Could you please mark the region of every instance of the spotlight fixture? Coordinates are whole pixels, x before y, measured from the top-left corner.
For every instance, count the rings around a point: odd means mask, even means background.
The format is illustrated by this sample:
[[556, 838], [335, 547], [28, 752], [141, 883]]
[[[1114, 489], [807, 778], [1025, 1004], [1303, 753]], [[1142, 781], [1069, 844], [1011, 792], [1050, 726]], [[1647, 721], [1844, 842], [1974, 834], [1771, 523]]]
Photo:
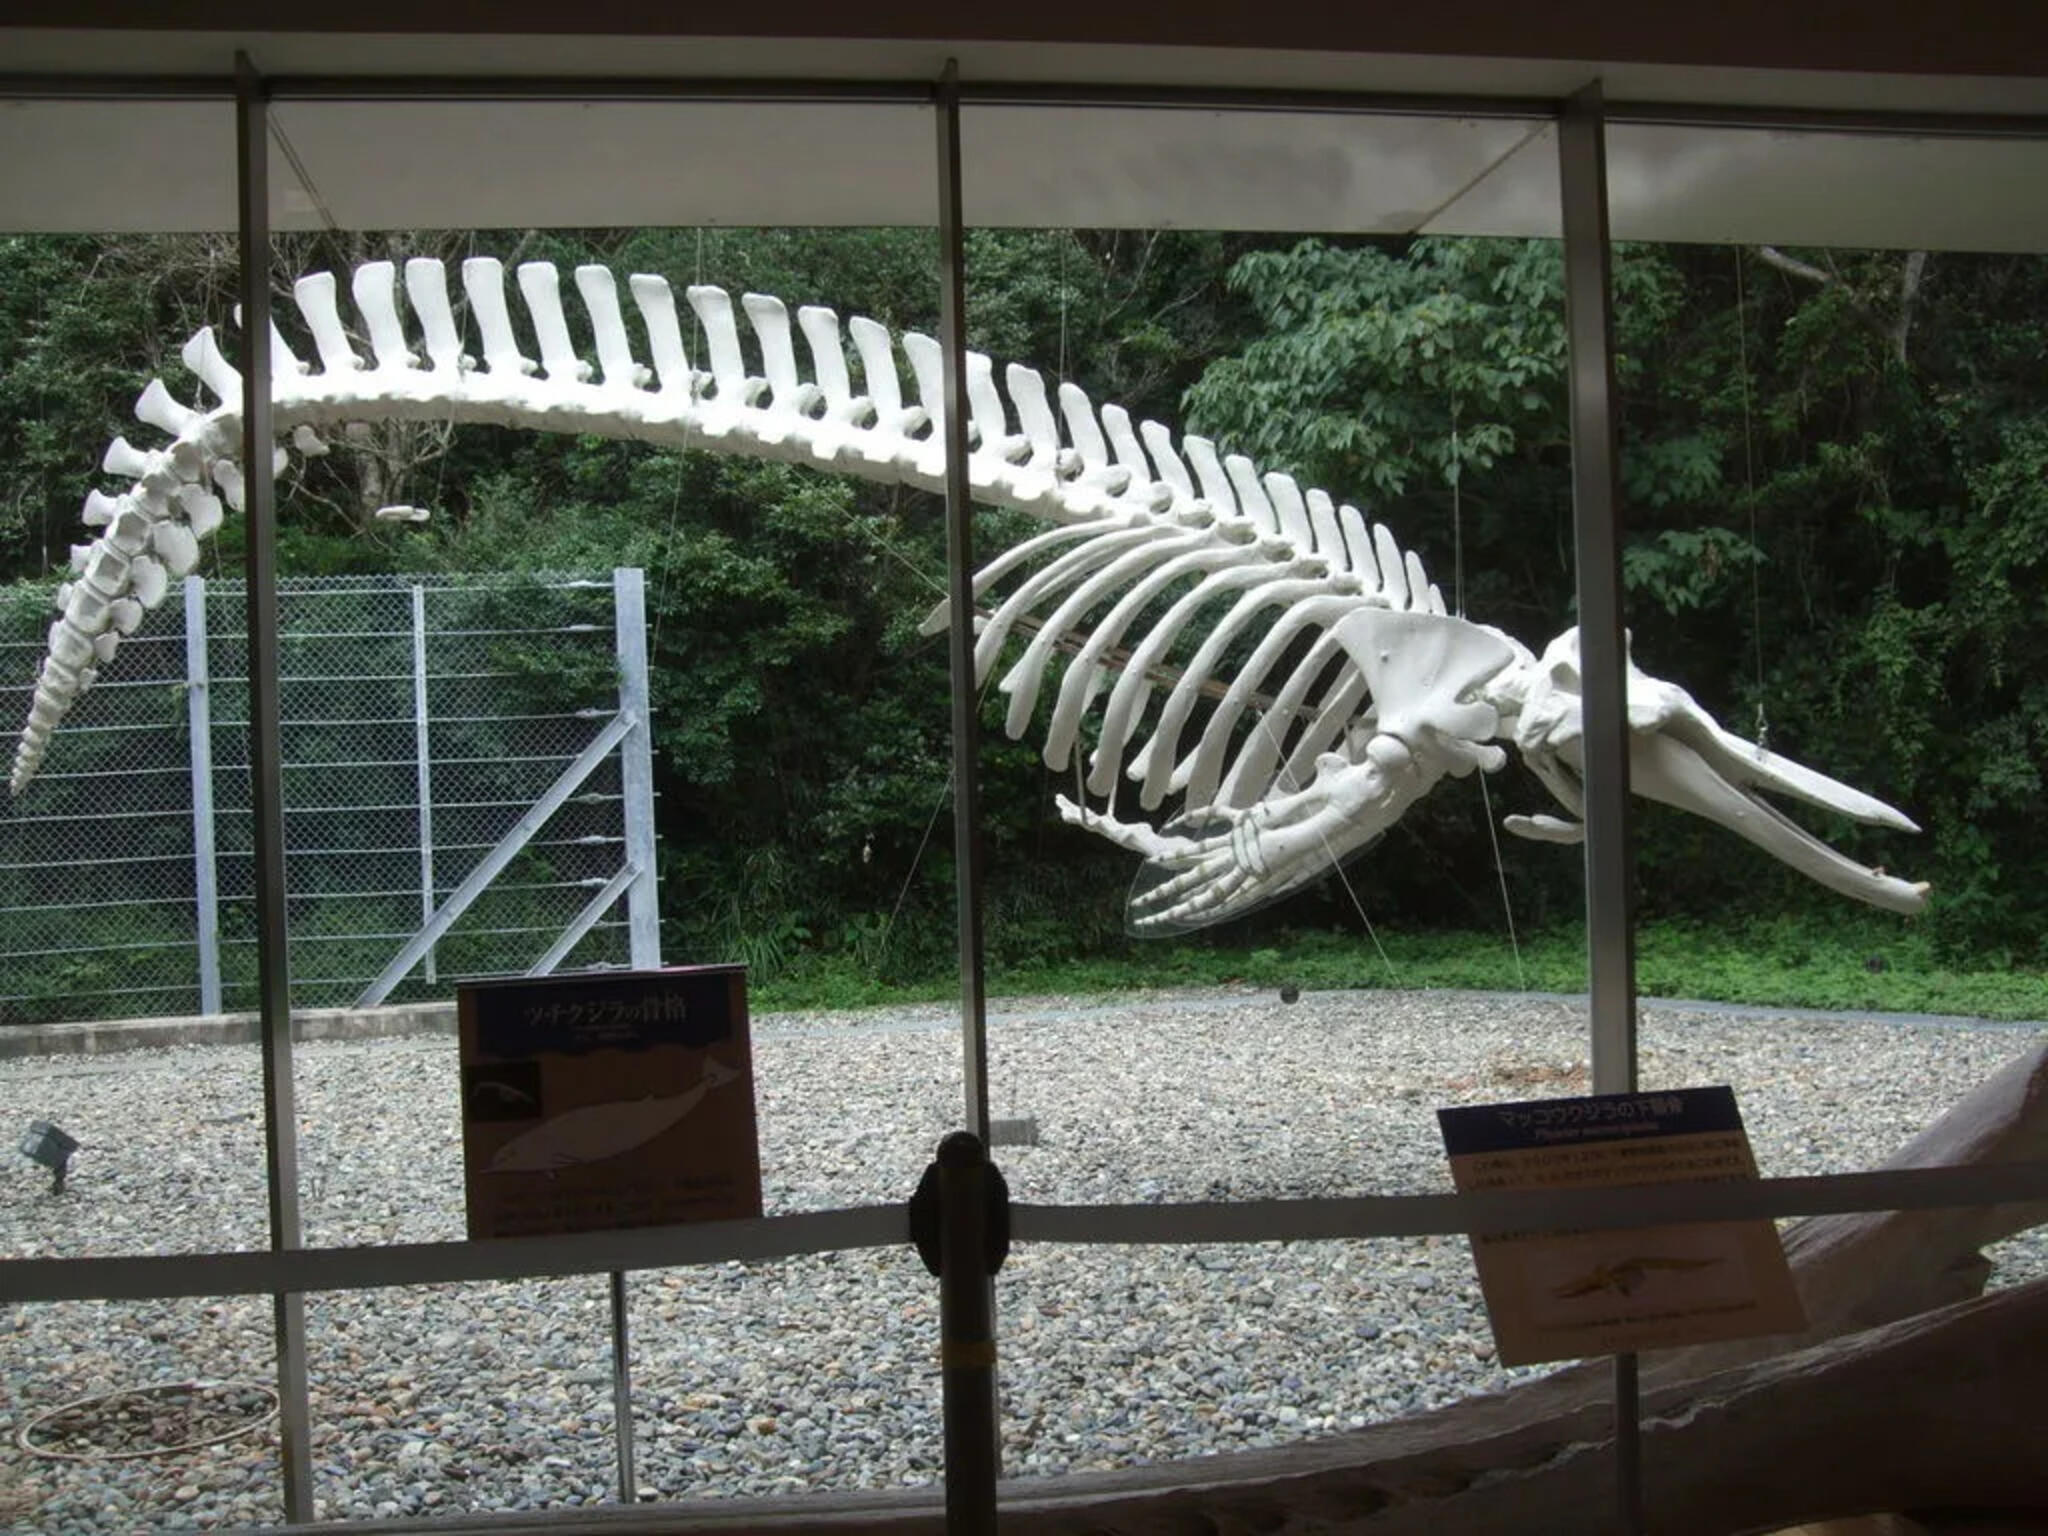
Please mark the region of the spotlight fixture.
[[53, 1179], [51, 1191], [55, 1195], [63, 1192], [70, 1157], [80, 1145], [76, 1140], [51, 1122], [35, 1119], [19, 1142], [19, 1151], [31, 1160], [52, 1171]]

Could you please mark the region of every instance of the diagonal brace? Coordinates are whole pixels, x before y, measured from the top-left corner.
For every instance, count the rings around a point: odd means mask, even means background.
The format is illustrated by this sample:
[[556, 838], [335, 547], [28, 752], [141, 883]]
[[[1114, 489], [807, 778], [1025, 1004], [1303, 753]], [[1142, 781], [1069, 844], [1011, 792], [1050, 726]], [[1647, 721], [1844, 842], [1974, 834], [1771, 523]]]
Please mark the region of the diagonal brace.
[[637, 723], [637, 714], [624, 709], [614, 716], [593, 740], [466, 877], [356, 1001], [355, 1007], [372, 1007], [381, 1003], [436, 943]]
[[591, 900], [543, 955], [525, 974], [529, 977], [550, 975], [575, 946], [631, 886], [644, 868], [638, 861], [628, 861]]

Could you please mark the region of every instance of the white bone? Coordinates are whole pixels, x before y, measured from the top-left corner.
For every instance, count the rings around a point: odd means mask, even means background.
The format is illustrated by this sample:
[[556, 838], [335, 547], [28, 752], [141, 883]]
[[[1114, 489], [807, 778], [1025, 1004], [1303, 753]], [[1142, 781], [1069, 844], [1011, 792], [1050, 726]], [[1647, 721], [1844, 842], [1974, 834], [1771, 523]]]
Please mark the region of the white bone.
[[1275, 472], [1264, 475], [1261, 483], [1278, 517], [1282, 537], [1288, 540], [1301, 554], [1306, 555], [1315, 550], [1316, 540], [1308, 511], [1298, 484], [1291, 476]]
[[1406, 569], [1403, 554], [1389, 530], [1382, 524], [1374, 524], [1372, 531], [1380, 578], [1380, 589], [1391, 608], [1400, 609], [1408, 607], [1410, 600]]
[[1265, 538], [1283, 536], [1279, 516], [1272, 504], [1251, 460], [1243, 455], [1227, 455], [1223, 462], [1241, 512]]
[[147, 556], [138, 556], [131, 563], [129, 572], [134, 597], [144, 608], [153, 609], [160, 605], [168, 589], [168, 574], [162, 564]]
[[405, 265], [405, 284], [407, 296], [420, 323], [428, 362], [435, 372], [453, 374], [461, 372], [463, 358], [461, 339], [455, 320], [447, 284], [446, 268], [441, 261], [428, 258], [410, 258]]
[[987, 621], [976, 641], [976, 683], [986, 678], [1012, 628], [1039, 604], [1122, 554], [1134, 544], [1142, 544], [1156, 536], [1150, 528], [1102, 533], [1063, 554], [1020, 584]]
[[[1071, 592], [1040, 628], [1021, 659], [1000, 686], [1009, 694], [1008, 731], [1012, 737], [1021, 736], [1032, 718], [1048, 661], [1055, 646], [1066, 640], [1083, 617], [1127, 581], [1158, 564], [1205, 542], [1199, 534], [1184, 534], [1178, 537], [1150, 537], [1076, 584]], [[1068, 755], [1063, 751], [1055, 755], [1049, 737], [1045, 752], [1048, 766], [1065, 767]]]
[[858, 404], [851, 394], [850, 377], [836, 313], [831, 309], [819, 306], [802, 306], [798, 313], [798, 323], [805, 336], [813, 362], [813, 371], [829, 420], [850, 421]]
[[1141, 804], [1148, 809], [1157, 808], [1171, 788], [1177, 768], [1180, 736], [1201, 690], [1234, 640], [1264, 608], [1322, 595], [1314, 582], [1286, 579], [1264, 581], [1242, 595], [1225, 616], [1211, 629], [1166, 701], [1152, 735], [1133, 763], [1134, 772], [1142, 761]]
[[877, 426], [883, 430], [906, 431], [911, 429], [901, 424], [904, 405], [889, 332], [879, 323], [865, 316], [853, 316], [847, 324], [861, 362], [865, 394], [873, 401], [878, 418]]
[[[1209, 574], [1170, 606], [1134, 649], [1105, 706], [1088, 788], [1093, 793], [1106, 796], [1113, 790], [1127, 748], [1153, 690], [1149, 679], [1192, 620], [1210, 603], [1227, 595], [1277, 578], [1278, 568], [1246, 557], [1242, 549], [1217, 551], [1226, 564]], [[1135, 779], [1143, 770], [1134, 763], [1130, 771]]]
[[[1235, 551], [1220, 550], [1205, 542], [1197, 542], [1157, 564], [1130, 588], [1095, 626], [1070, 663], [1046, 733], [1045, 759], [1053, 767], [1066, 766], [1083, 718], [1098, 689], [1094, 681], [1109, 650], [1120, 643], [1129, 626], [1148, 605], [1175, 582], [1198, 572], [1208, 572], [1240, 558]], [[1113, 768], [1104, 779], [1113, 786]]]
[[653, 372], [634, 357], [620, 305], [615, 280], [607, 267], [580, 264], [575, 270], [575, 280], [591, 323], [604, 385], [616, 389], [639, 389], [652, 380]]
[[465, 291], [480, 332], [485, 366], [494, 377], [509, 380], [535, 374], [539, 365], [521, 353], [513, 331], [505, 290], [502, 264], [493, 257], [474, 257], [464, 260], [462, 271]]
[[1182, 439], [1182, 449], [1194, 469], [1201, 486], [1202, 496], [1212, 504], [1219, 519], [1228, 521], [1243, 518], [1230, 477], [1223, 468], [1214, 445], [1209, 439], [1189, 434]]
[[687, 298], [702, 325], [718, 403], [734, 409], [751, 404], [765, 385], [765, 380], [749, 379], [746, 373], [731, 301], [724, 290], [705, 285], [694, 285], [687, 290]]
[[203, 414], [175, 400], [160, 379], [152, 379], [135, 404], [135, 413], [138, 419], [156, 427], [175, 437], [181, 437], [203, 423]]
[[517, 272], [518, 281], [541, 353], [541, 365], [549, 382], [556, 384], [582, 382], [592, 376], [589, 365], [577, 357], [572, 347], [561, 302], [558, 271], [551, 262], [536, 261], [521, 264]]
[[1351, 567], [1351, 560], [1333, 501], [1327, 493], [1318, 488], [1311, 488], [1307, 493], [1306, 500], [1315, 551], [1331, 562], [1333, 570], [1348, 571]]
[[416, 360], [408, 347], [398, 312], [396, 266], [391, 261], [370, 261], [358, 266], [352, 277], [351, 289], [357, 309], [369, 333], [377, 368], [389, 370], [408, 369], [416, 367]]
[[[816, 388], [799, 380], [787, 308], [778, 297], [750, 293], [742, 295], [742, 304], [758, 341], [769, 392], [766, 408], [772, 414], [787, 417], [803, 413], [818, 397]], [[795, 423], [784, 420], [773, 430], [784, 436], [794, 429]]]
[[648, 333], [650, 350], [661, 393], [687, 397], [693, 395], [695, 378], [682, 339], [673, 291], [665, 280], [655, 276], [636, 274], [629, 277], [629, 287]]
[[1178, 502], [1190, 502], [1196, 499], [1196, 491], [1187, 466], [1175, 449], [1170, 430], [1157, 421], [1147, 420], [1139, 425], [1140, 436], [1149, 452], [1155, 477], [1171, 486]]
[[212, 327], [203, 327], [187, 341], [181, 352], [181, 359], [206, 388], [223, 404], [239, 409], [242, 401], [243, 383], [241, 374], [227, 362], [220, 349]]
[[[296, 355], [273, 320], [269, 325], [273, 376], [282, 381], [305, 376], [311, 372], [311, 365]], [[240, 325], [240, 310], [238, 305], [235, 311], [236, 325]], [[239, 406], [239, 397], [223, 402]]]
[[210, 466], [211, 475], [227, 506], [237, 511], [245, 510], [245, 482], [239, 466], [232, 461], [223, 459], [216, 462]]
[[[1540, 780], [1573, 810], [1581, 729], [1576, 670], [1556, 641], [1542, 662], [1502, 635], [1449, 617], [1419, 558], [1352, 508], [1195, 437], [1185, 440], [1062, 384], [1055, 414], [1039, 374], [969, 355], [963, 385], [969, 411], [968, 491], [978, 500], [1032, 512], [1055, 525], [986, 564], [973, 578], [977, 607], [1007, 585], [976, 637], [976, 675], [990, 674], [1010, 634], [1050, 607], [1005, 680], [1012, 733], [1028, 728], [1057, 651], [1071, 649], [1044, 743], [1049, 761], [1070, 761], [1090, 711], [1101, 710], [1087, 788], [1105, 797], [1128, 772], [1148, 806], [1179, 790], [1182, 816], [1163, 831], [1061, 807], [1155, 866], [1129, 909], [1139, 928], [1174, 928], [1228, 917], [1292, 889], [1380, 832], [1440, 777], [1499, 767], [1502, 720]], [[432, 370], [410, 358], [392, 264], [367, 263], [350, 280], [378, 365], [365, 370], [347, 343], [329, 276], [304, 279], [296, 290], [324, 370], [298, 378], [280, 340], [274, 419], [304, 453], [321, 451], [313, 426], [425, 416], [572, 430], [842, 465], [878, 480], [936, 488], [944, 479], [944, 371], [938, 344], [920, 335], [901, 339], [921, 403], [905, 405], [892, 337], [871, 320], [849, 322], [867, 391], [856, 397], [836, 316], [821, 307], [799, 310], [814, 381], [805, 380], [780, 299], [745, 298], [766, 378], [749, 378], [730, 297], [714, 288], [691, 289], [716, 388], [701, 399], [666, 282], [633, 279], [661, 389], [647, 392], [605, 268], [576, 269], [604, 381], [575, 355], [554, 268], [530, 262], [519, 277], [548, 375], [520, 356], [498, 262], [478, 257], [463, 268], [489, 371], [470, 374], [439, 262], [408, 261], [405, 280]], [[77, 549], [14, 766], [17, 791], [44, 759], [50, 732], [177, 572], [188, 569], [223, 515], [206, 477], [237, 507], [245, 492], [234, 440], [243, 381], [204, 331], [183, 352], [220, 409], [194, 411], [152, 380], [137, 413], [172, 439], [155, 453], [115, 440], [104, 466], [131, 483], [120, 496], [88, 496], [85, 517], [103, 536]], [[1630, 668], [1631, 753], [1644, 789], [1718, 820], [1818, 881], [1879, 905], [1915, 909], [1925, 889], [1855, 865], [1749, 793], [1757, 787], [1906, 828], [1892, 808], [1727, 734], [1683, 694]], [[1163, 690], [1152, 679], [1189, 631], [1195, 651]], [[1197, 742], [1181, 755], [1199, 697], [1221, 688]], [[1162, 692], [1151, 736], [1126, 766], [1128, 745]], [[1246, 719], [1256, 692], [1285, 665], [1262, 719]], [[1144, 625], [1112, 683], [1110, 653]]]
[[338, 309], [334, 275], [322, 272], [301, 277], [294, 285], [294, 300], [312, 336], [324, 371], [333, 375], [349, 375], [362, 369], [362, 362], [349, 345]]

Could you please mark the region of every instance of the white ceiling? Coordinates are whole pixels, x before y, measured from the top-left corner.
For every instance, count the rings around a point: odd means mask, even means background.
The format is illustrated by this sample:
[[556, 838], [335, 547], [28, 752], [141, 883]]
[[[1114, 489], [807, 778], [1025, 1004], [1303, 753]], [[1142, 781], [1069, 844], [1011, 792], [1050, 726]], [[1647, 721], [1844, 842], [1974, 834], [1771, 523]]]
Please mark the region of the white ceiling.
[[[273, 106], [272, 217], [277, 228], [535, 227], [935, 223], [935, 124], [929, 107], [905, 103], [597, 100], [346, 101], [287, 97]], [[1544, 118], [970, 103], [962, 117], [964, 216], [975, 225], [1554, 235], [1559, 230], [1555, 138]], [[2048, 251], [2048, 140], [1910, 136], [1618, 122], [1608, 131], [1611, 221], [1626, 239]], [[0, 100], [0, 229], [219, 230], [235, 225], [233, 110], [226, 102], [182, 100]], [[300, 38], [275, 48], [340, 69], [363, 40]], [[647, 66], [733, 65], [737, 43], [685, 57], [650, 39]], [[1460, 76], [1411, 62], [1407, 78], [1440, 88], [1496, 75], [1467, 60]], [[1569, 65], [1533, 61], [1509, 82], [1567, 90]], [[1676, 80], [1635, 66], [1605, 81], [1611, 98]], [[2034, 81], [1977, 83], [1984, 102], [2027, 105]], [[1893, 93], [1958, 106], [1966, 99], [1938, 80]], [[1158, 73], [1177, 51], [1122, 50]], [[592, 64], [587, 39], [565, 39], [565, 63]], [[849, 67], [883, 45], [848, 45], [841, 62]], [[1333, 84], [1312, 70], [1298, 83]]]

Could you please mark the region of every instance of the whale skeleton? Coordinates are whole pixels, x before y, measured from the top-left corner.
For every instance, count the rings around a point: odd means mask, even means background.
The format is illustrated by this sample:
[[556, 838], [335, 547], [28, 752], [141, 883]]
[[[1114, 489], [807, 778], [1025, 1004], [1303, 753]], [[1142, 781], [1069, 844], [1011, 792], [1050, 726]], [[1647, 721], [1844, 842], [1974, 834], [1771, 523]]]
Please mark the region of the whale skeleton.
[[[1082, 798], [1059, 797], [1060, 812], [1148, 861], [1129, 904], [1135, 932], [1174, 932], [1223, 921], [1292, 892], [1372, 842], [1443, 778], [1499, 769], [1511, 744], [1570, 815], [1509, 815], [1507, 829], [1538, 840], [1575, 841], [1584, 834], [1578, 631], [1566, 630], [1537, 655], [1502, 631], [1452, 614], [1416, 555], [1356, 509], [1193, 435], [1181, 436], [1025, 367], [966, 354], [970, 484], [976, 502], [1028, 512], [1050, 524], [975, 574], [976, 682], [987, 679], [1012, 638], [1023, 651], [1002, 677], [1009, 735], [1021, 738], [1049, 695], [1042, 756], [1054, 770], [1073, 764], [1092, 720]], [[795, 311], [811, 366], [800, 366], [789, 309], [776, 297], [688, 287], [708, 366], [692, 363], [675, 294], [663, 278], [633, 274], [626, 282], [647, 345], [635, 351], [612, 272], [590, 264], [572, 274], [597, 357], [594, 367], [573, 343], [557, 268], [540, 261], [518, 266], [515, 285], [540, 358], [523, 354], [501, 263], [484, 256], [463, 262], [460, 279], [482, 359], [471, 356], [441, 261], [366, 262], [348, 276], [367, 359], [349, 337], [333, 273], [300, 277], [294, 297], [319, 361], [301, 361], [272, 326], [274, 423], [302, 455], [324, 452], [320, 431], [366, 420], [489, 423], [708, 449], [940, 491], [945, 474], [940, 344], [813, 305]], [[186, 342], [182, 358], [218, 404], [189, 407], [153, 378], [135, 412], [170, 440], [147, 450], [116, 437], [102, 465], [123, 487], [87, 494], [83, 520], [98, 536], [76, 548], [11, 774], [16, 795], [33, 779], [64, 716], [242, 497], [241, 380], [209, 326]], [[1682, 690], [1630, 664], [1626, 676], [1633, 788], [1710, 818], [1834, 891], [1898, 912], [1919, 911], [1928, 889], [1858, 863], [1791, 821], [1767, 796], [1790, 797], [1874, 826], [1917, 831], [1897, 809], [1723, 729]], [[1119, 774], [1134, 780], [1146, 811], [1178, 795], [1180, 813], [1160, 827], [1110, 814]], [[925, 621], [928, 634], [951, 622], [944, 604]], [[907, 400], [897, 357], [907, 361], [917, 399]]]

